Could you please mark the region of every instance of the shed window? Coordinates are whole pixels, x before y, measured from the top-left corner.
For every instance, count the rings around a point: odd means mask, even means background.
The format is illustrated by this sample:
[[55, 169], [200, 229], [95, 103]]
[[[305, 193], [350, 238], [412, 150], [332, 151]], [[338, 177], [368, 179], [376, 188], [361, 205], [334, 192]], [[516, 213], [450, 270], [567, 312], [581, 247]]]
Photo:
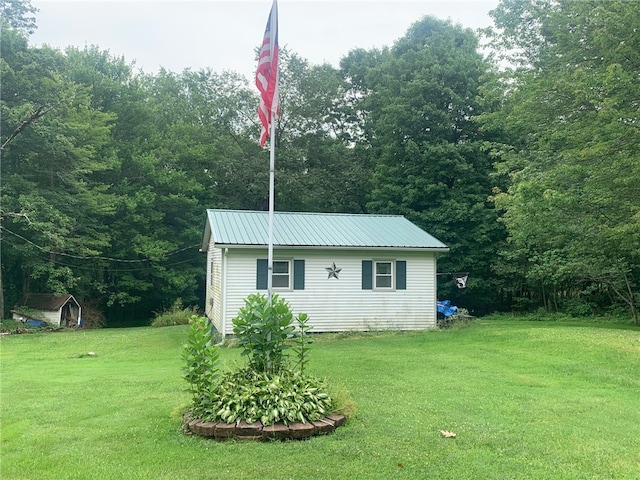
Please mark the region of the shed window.
[[273, 267], [272, 284], [273, 288], [290, 289], [290, 261], [284, 261], [281, 260], [277, 261], [273, 261]]
[[404, 260], [362, 260], [362, 290], [405, 290], [407, 287], [406, 275], [407, 271], [407, 262]]
[[[304, 260], [273, 260], [272, 286], [274, 289], [285, 290], [303, 290], [305, 287], [304, 275], [305, 277], [305, 264]], [[268, 286], [268, 259], [257, 259], [256, 289], [261, 290], [266, 290]]]
[[375, 289], [389, 289], [393, 288], [393, 263], [390, 261], [375, 261]]

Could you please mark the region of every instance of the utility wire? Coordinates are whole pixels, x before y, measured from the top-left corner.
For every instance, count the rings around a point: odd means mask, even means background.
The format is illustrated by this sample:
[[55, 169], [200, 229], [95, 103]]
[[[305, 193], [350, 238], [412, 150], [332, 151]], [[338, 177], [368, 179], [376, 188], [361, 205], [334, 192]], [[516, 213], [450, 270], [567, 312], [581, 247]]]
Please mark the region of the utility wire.
[[[130, 263], [140, 263], [154, 261], [151, 259], [119, 259], [111, 257], [99, 256], [84, 256], [61, 252], [56, 252], [38, 245], [25, 237], [7, 229], [6, 227], [0, 226], [0, 230], [11, 234], [45, 253], [59, 255], [82, 260], [104, 260], [113, 262]], [[167, 257], [199, 246], [199, 244], [185, 247], [166, 254]]]
[[37, 257], [46, 262], [55, 264], [57, 265], [71, 268], [75, 270], [80, 270], [98, 272], [105, 270], [111, 273], [132, 272], [142, 272], [151, 270], [158, 267], [168, 268], [177, 265], [191, 262], [197, 259], [199, 257], [193, 257], [188, 259], [170, 263], [168, 264], [153, 264], [142, 267], [130, 268], [106, 268], [102, 269], [94, 267], [79, 265], [75, 265], [58, 260], [37, 255]]

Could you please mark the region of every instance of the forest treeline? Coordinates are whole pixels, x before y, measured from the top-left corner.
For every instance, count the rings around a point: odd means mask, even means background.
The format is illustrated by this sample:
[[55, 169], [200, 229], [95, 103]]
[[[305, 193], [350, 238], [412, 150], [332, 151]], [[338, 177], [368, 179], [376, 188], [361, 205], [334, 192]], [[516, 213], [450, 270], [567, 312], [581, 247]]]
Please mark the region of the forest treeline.
[[[481, 33], [434, 17], [419, 18], [395, 44], [379, 49], [355, 49], [343, 56], [339, 67], [311, 64], [291, 50], [282, 51], [280, 76], [281, 114], [276, 133], [276, 210], [292, 211], [402, 214], [451, 247], [439, 260], [439, 296], [477, 315], [495, 311], [561, 311], [576, 315], [611, 313], [637, 318], [640, 295], [640, 21], [637, 2], [610, 1], [503, 0], [492, 13], [494, 27]], [[144, 324], [152, 315], [176, 304], [203, 307], [206, 258], [199, 251], [206, 208], [268, 209], [268, 149], [258, 148], [257, 91], [251, 81], [234, 72], [195, 71], [146, 73], [97, 46], [59, 50], [29, 44], [38, 17], [28, 0], [2, 0], [1, 83], [1, 308], [5, 316], [25, 292], [74, 293], [88, 315], [111, 326]], [[459, 291], [449, 273], [468, 272], [467, 289]]]

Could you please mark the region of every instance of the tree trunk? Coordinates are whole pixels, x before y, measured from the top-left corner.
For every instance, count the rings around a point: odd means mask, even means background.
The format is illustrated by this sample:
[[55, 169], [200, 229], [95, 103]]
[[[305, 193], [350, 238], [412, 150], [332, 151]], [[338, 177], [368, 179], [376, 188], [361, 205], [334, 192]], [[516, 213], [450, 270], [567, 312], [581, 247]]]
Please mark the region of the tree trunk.
[[5, 316], [4, 309], [4, 296], [2, 280], [2, 266], [0, 261], [0, 320], [5, 319], [4, 314]]
[[629, 296], [629, 303], [634, 323], [635, 326], [639, 326], [638, 311], [637, 307], [635, 303], [635, 296], [631, 286], [631, 283], [626, 273], [624, 277], [627, 289]]

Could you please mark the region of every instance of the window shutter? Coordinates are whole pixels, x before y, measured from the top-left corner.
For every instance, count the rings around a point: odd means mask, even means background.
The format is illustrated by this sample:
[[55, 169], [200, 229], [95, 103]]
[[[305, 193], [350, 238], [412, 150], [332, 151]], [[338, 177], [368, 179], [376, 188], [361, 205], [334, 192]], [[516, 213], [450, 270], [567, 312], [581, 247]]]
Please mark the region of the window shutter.
[[406, 290], [406, 261], [396, 261], [396, 290]]
[[257, 259], [256, 280], [256, 290], [266, 290], [268, 287], [268, 259]]
[[372, 274], [373, 270], [373, 262], [370, 260], [362, 260], [362, 290], [372, 290], [373, 286]]
[[295, 290], [304, 290], [305, 286], [305, 262], [302, 258], [301, 260], [294, 260], [293, 271], [294, 269], [293, 288]]

